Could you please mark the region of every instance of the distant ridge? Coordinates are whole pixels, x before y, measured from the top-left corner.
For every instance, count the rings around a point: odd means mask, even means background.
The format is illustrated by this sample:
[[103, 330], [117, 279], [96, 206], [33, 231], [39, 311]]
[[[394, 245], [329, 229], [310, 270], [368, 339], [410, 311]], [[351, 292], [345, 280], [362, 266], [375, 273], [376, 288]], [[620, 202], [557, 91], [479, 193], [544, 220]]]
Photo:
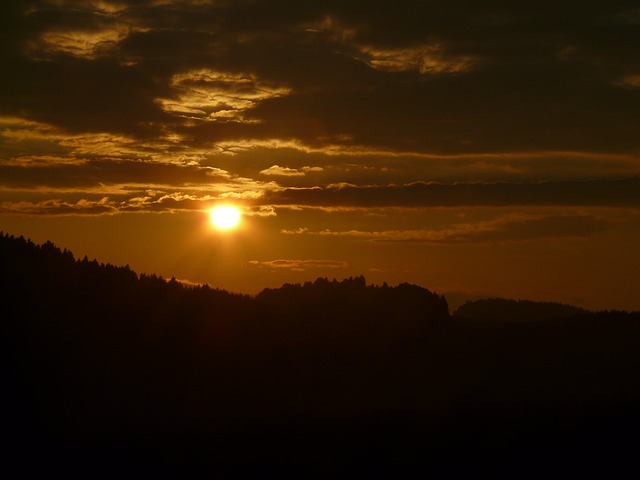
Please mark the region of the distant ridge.
[[587, 313], [585, 309], [569, 305], [553, 302], [540, 302], [525, 300], [516, 300], [500, 298], [491, 298], [468, 301], [459, 307], [454, 314], [457, 317], [487, 321], [511, 322], [520, 321], [560, 320], [570, 318]]

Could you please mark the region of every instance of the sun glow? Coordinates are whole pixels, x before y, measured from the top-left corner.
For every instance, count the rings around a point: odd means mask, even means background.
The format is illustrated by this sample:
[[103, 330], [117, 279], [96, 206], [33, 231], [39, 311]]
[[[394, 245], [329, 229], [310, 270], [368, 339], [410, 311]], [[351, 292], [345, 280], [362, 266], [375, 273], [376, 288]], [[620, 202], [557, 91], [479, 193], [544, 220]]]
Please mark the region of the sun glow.
[[215, 228], [222, 230], [230, 230], [238, 226], [241, 216], [240, 210], [232, 206], [227, 205], [223, 206], [214, 207], [210, 212], [210, 219]]

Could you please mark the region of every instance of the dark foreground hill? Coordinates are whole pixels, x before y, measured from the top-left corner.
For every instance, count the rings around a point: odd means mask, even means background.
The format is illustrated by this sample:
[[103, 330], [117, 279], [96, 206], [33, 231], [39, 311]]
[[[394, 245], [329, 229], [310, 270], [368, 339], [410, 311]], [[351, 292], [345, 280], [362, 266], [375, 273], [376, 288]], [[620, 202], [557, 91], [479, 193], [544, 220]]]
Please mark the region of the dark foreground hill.
[[640, 419], [640, 319], [638, 313], [610, 312], [574, 315], [570, 318], [469, 328], [449, 316], [445, 299], [416, 285], [370, 286], [361, 276], [339, 282], [319, 279], [312, 283], [265, 290], [254, 298], [205, 287], [189, 287], [153, 276], [137, 275], [128, 268], [77, 259], [49, 243], [39, 246], [20, 238], [0, 236], [0, 286], [2, 293], [2, 354], [3, 430], [6, 464], [27, 473], [57, 472], [74, 477], [150, 476], [192, 478], [423, 478], [431, 474], [464, 474], [526, 477], [554, 471], [612, 473], [616, 469], [634, 465]]

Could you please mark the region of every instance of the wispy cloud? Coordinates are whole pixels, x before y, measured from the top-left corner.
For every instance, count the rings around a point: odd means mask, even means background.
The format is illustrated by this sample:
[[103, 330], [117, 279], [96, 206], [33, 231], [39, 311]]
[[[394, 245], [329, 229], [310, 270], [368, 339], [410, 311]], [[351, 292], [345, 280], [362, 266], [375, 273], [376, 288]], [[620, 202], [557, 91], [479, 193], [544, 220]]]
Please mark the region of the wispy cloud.
[[38, 215], [58, 215], [63, 214], [86, 215], [93, 215], [118, 213], [118, 206], [107, 197], [96, 200], [81, 199], [74, 202], [65, 201], [60, 199], [50, 199], [37, 202], [27, 201], [15, 201], [17, 202], [6, 201], [0, 202], [0, 213], [12, 213]]
[[359, 48], [361, 58], [375, 69], [390, 71], [417, 71], [423, 74], [461, 73], [472, 69], [477, 60], [471, 56], [455, 56], [447, 55], [442, 45], [438, 44], [432, 44], [406, 48], [382, 49], [369, 46], [363, 46]]
[[201, 69], [173, 75], [170, 83], [175, 93], [172, 98], [160, 98], [156, 100], [164, 111], [173, 115], [193, 119], [222, 122], [237, 121], [242, 122], [251, 121], [244, 117], [243, 112], [254, 107], [258, 103], [269, 99], [288, 94], [290, 89], [280, 86], [272, 85], [261, 80], [252, 74], [242, 74], [222, 72], [208, 69]]
[[346, 268], [349, 264], [343, 261], [327, 260], [303, 260], [281, 259], [276, 260], [261, 261], [253, 260], [249, 262], [253, 266], [277, 269], [283, 269], [295, 271], [305, 271], [311, 269], [333, 269]]
[[577, 181], [518, 183], [461, 183], [451, 184], [416, 182], [403, 185], [381, 185], [359, 186], [348, 184], [339, 184], [323, 188], [290, 188], [267, 193], [262, 201], [277, 205], [346, 206], [368, 206], [372, 207], [391, 206], [443, 206], [447, 207], [468, 206], [506, 206], [521, 205], [574, 206], [578, 205], [640, 207], [640, 179], [632, 178], [619, 180]]
[[294, 230], [282, 230], [282, 234], [293, 235], [306, 235], [332, 237], [347, 237], [357, 239], [381, 242], [416, 242], [439, 243], [477, 243], [510, 242], [557, 238], [585, 238], [606, 230], [611, 227], [611, 223], [604, 218], [587, 215], [557, 215], [509, 214], [491, 220], [454, 224], [446, 228], [435, 229], [366, 231], [360, 230], [329, 230], [311, 231], [305, 228], [301, 228]]
[[270, 176], [278, 176], [291, 177], [304, 176], [311, 172], [322, 172], [325, 170], [321, 167], [304, 166], [299, 169], [297, 169], [286, 167], [282, 167], [278, 165], [274, 165], [270, 167], [259, 172], [261, 175]]

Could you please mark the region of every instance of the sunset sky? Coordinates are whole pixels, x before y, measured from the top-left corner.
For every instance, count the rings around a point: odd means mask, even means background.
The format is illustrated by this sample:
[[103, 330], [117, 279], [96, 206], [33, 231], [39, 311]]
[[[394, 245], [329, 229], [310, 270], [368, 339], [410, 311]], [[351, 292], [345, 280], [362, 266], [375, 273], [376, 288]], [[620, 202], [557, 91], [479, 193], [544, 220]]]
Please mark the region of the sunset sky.
[[[640, 309], [640, 3], [636, 1], [397, 0], [393, 1], [249, 0], [1, 0], [0, 13], [0, 230], [41, 242], [49, 240], [76, 253], [137, 270], [248, 294], [289, 282], [364, 275], [369, 283], [411, 282], [450, 296], [452, 305], [467, 297], [490, 296], [566, 302], [588, 308]], [[208, 211], [217, 204], [235, 205], [243, 212], [239, 227], [223, 231], [212, 226]]]

